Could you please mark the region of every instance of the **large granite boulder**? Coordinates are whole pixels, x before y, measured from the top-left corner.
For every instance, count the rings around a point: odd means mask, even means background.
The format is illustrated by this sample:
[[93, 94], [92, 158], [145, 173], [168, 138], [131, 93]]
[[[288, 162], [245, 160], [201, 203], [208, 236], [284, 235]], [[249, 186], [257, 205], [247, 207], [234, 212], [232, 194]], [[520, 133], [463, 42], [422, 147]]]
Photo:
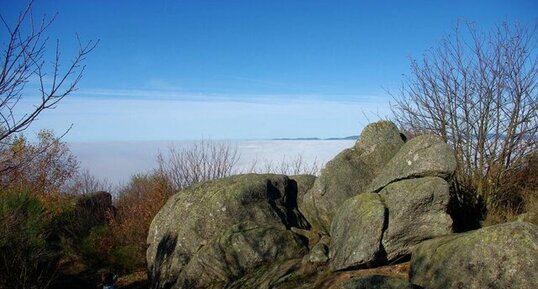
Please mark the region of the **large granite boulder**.
[[331, 269], [334, 271], [367, 267], [378, 265], [385, 261], [384, 253], [381, 247], [381, 241], [385, 225], [386, 209], [379, 194], [373, 193], [363, 193], [347, 200], [341, 207], [334, 218], [331, 226], [330, 263]]
[[529, 223], [519, 222], [512, 222], [484, 228], [470, 232], [438, 238], [426, 241], [415, 247], [412, 253], [410, 276], [411, 283], [430, 289], [457, 289], [461, 288], [478, 289], [484, 288], [497, 289], [529, 289], [538, 288], [538, 226]]
[[404, 180], [390, 184], [379, 192], [388, 211], [388, 225], [383, 235], [382, 243], [387, 255], [388, 262], [392, 262], [410, 254], [410, 250], [416, 245], [425, 240], [445, 235], [452, 233], [452, 220], [447, 212], [450, 198], [448, 182], [438, 177], [426, 177], [422, 178]]
[[327, 163], [316, 180], [313, 187], [304, 197], [302, 211], [313, 227], [328, 233], [334, 215], [344, 201], [358, 194], [366, 191], [367, 186], [404, 144], [404, 139], [397, 128], [392, 122], [381, 121], [369, 125], [364, 129], [354, 147], [343, 151]]
[[456, 161], [451, 147], [436, 136], [432, 135], [420, 135], [408, 141], [384, 167], [382, 171], [375, 177], [369, 186], [367, 191], [372, 192], [378, 192], [390, 183], [405, 179], [429, 176], [436, 176], [446, 179], [453, 175], [456, 168]]
[[270, 227], [264, 227], [251, 222], [246, 222], [234, 226], [197, 251], [181, 273], [174, 288], [210, 288], [219, 289], [259, 267], [270, 263], [299, 258], [306, 254], [307, 249], [298, 236], [291, 231], [280, 228]]
[[[283, 246], [297, 247], [296, 239], [290, 237], [289, 233], [280, 232], [293, 227], [307, 229], [307, 223], [295, 206], [297, 192], [293, 190], [288, 177], [280, 175], [260, 175], [250, 174], [230, 177], [223, 179], [201, 183], [172, 196], [155, 217], [150, 226], [148, 237], [147, 263], [153, 288], [191, 288], [183, 286], [193, 274], [191, 268], [188, 274], [183, 272], [187, 266], [196, 268], [195, 262], [209, 258], [200, 256], [205, 252], [212, 252], [213, 248], [222, 248], [221, 244], [243, 238], [243, 245], [247, 242], [255, 243], [268, 241], [273, 242], [286, 240], [291, 241]], [[256, 225], [254, 234], [229, 233], [230, 228], [246, 221], [251, 222], [251, 227]], [[276, 239], [272, 239], [263, 233], [266, 228], [272, 228]], [[223, 252], [220, 256], [234, 255], [237, 249], [230, 245], [229, 252]], [[253, 260], [245, 257], [253, 267], [259, 263]], [[236, 275], [234, 273], [220, 279], [229, 278], [233, 279]], [[240, 267], [244, 272], [255, 268]], [[257, 252], [261, 254], [266, 250], [262, 248]], [[195, 253], [197, 257], [193, 260]]]

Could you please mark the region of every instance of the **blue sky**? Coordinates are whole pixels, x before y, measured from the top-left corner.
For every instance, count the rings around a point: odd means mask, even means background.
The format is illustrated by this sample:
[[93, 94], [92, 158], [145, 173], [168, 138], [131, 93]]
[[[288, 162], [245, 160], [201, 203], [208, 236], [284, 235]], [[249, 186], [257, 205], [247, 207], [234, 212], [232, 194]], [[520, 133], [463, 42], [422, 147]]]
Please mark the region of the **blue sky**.
[[[462, 19], [476, 22], [485, 31], [504, 20], [515, 21], [534, 26], [538, 18], [538, 1], [214, 1], [56, 1], [35, 0], [34, 16], [59, 14], [49, 32], [51, 39], [59, 38], [63, 57], [67, 57], [75, 50], [75, 33], [83, 39], [100, 39], [100, 45], [87, 59], [87, 69], [76, 93], [65, 99], [55, 110], [46, 112], [31, 129], [50, 128], [60, 133], [73, 123], [73, 128], [65, 138], [70, 141], [162, 140], [207, 138], [230, 139], [260, 139], [280, 137], [327, 137], [355, 135], [370, 121], [389, 115], [389, 97], [386, 90], [396, 91], [404, 74], [408, 73], [409, 57], [419, 57], [423, 51], [433, 46]], [[8, 21], [14, 19], [27, 1], [1, 1], [1, 13]], [[32, 106], [32, 99], [28, 96], [20, 107]]]

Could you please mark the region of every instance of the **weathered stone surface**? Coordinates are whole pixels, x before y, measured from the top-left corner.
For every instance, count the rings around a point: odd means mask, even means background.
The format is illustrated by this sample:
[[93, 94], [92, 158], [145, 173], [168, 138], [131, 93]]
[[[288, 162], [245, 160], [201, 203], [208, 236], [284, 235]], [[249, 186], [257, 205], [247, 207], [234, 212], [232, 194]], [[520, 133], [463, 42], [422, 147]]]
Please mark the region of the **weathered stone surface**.
[[361, 192], [368, 184], [373, 177], [372, 171], [361, 161], [356, 148], [350, 148], [343, 151], [326, 164], [325, 168], [321, 170], [321, 174], [316, 180], [312, 189], [304, 196], [302, 212], [313, 227], [322, 231], [328, 232], [332, 219], [338, 208], [345, 200]]
[[303, 199], [305, 195], [313, 186], [316, 179], [316, 176], [312, 175], [308, 175], [307, 174], [303, 175], [297, 175], [289, 176], [290, 180], [294, 181], [296, 183], [290, 182], [290, 186], [296, 186], [297, 195], [296, 197], [297, 203], [297, 207], [299, 211], [303, 212]]
[[381, 121], [367, 126], [363, 131], [354, 147], [344, 150], [333, 159], [327, 163], [316, 180], [313, 187], [304, 197], [301, 210], [313, 227], [328, 233], [334, 215], [342, 203], [349, 198], [364, 192], [376, 175], [383, 167], [396, 153], [404, 143], [402, 136], [394, 124], [387, 121]]
[[329, 236], [324, 236], [310, 249], [310, 253], [306, 256], [304, 257], [308, 258], [308, 262], [312, 263], [313, 264], [326, 264], [329, 259], [329, 251], [330, 241], [331, 241]]
[[409, 140], [386, 165], [370, 184], [367, 191], [372, 192], [377, 192], [390, 183], [403, 179], [430, 176], [436, 176], [446, 179], [454, 173], [456, 166], [456, 162], [451, 147], [436, 136], [430, 135], [422, 135]]
[[198, 288], [222, 288], [227, 284], [252, 271], [263, 265], [290, 259], [301, 258], [308, 249], [292, 231], [273, 227], [261, 227], [257, 224], [250, 222], [246, 222], [234, 226], [196, 252], [185, 267], [173, 288], [187, 288], [191, 289]]
[[153, 220], [149, 230], [148, 239], [147, 261], [153, 288], [167, 288], [176, 282], [178, 277], [195, 253], [202, 247], [208, 244], [233, 226], [248, 221], [257, 224], [261, 227], [271, 227], [284, 230], [293, 226], [299, 227], [306, 222], [294, 207], [296, 195], [289, 186], [289, 177], [278, 175], [262, 175], [250, 174], [235, 176], [219, 180], [202, 183], [194, 186], [171, 197]]
[[380, 193], [384, 203], [388, 210], [388, 226], [383, 235], [383, 239], [382, 243], [387, 254], [388, 261], [396, 260], [406, 255], [410, 254], [410, 249], [414, 246], [425, 240], [452, 233], [452, 219], [447, 213], [450, 198], [448, 182], [438, 177], [425, 177], [423, 178], [404, 180], [386, 186]]
[[339, 285], [338, 289], [413, 289], [412, 285], [408, 281], [396, 278], [378, 275], [371, 276], [363, 277], [358, 277], [351, 279], [340, 285]]
[[527, 289], [538, 288], [538, 226], [528, 223], [514, 222], [483, 228], [475, 231], [438, 238], [426, 241], [415, 247], [412, 254], [410, 277], [412, 283], [430, 289], [455, 289], [460, 288], [479, 289], [483, 288], [498, 289]]
[[373, 170], [373, 174], [376, 175], [382, 170], [384, 165], [389, 162], [392, 157], [397, 153], [404, 144], [406, 139], [400, 132], [395, 124], [389, 121], [380, 121], [367, 125], [362, 131], [360, 136], [355, 145], [355, 147], [360, 151], [361, 159], [367, 166]]
[[349, 199], [342, 205], [332, 222], [330, 233], [331, 237], [330, 254], [330, 269], [334, 271], [374, 266], [384, 262], [385, 257], [381, 247], [381, 241], [385, 223], [386, 209], [379, 194], [373, 193], [364, 193]]
[[[228, 284], [224, 289], [302, 289], [312, 289], [311, 284], [304, 282], [305, 275], [302, 271], [302, 259], [290, 259], [285, 261], [275, 262], [258, 268], [254, 271], [233, 282]], [[298, 279], [298, 282], [294, 282], [295, 279]]]

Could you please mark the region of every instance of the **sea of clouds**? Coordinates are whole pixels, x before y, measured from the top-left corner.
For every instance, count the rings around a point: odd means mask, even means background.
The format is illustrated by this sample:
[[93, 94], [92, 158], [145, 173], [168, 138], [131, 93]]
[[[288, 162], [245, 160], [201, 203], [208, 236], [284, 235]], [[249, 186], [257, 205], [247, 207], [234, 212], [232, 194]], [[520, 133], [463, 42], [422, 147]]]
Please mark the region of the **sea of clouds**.
[[[130, 177], [135, 174], [149, 172], [157, 167], [157, 156], [159, 152], [166, 153], [172, 145], [177, 149], [188, 148], [197, 141], [137, 141], [131, 142], [123, 141], [121, 142], [70, 142], [69, 147], [80, 162], [80, 167], [87, 170], [98, 179], [107, 181], [112, 184], [123, 184], [129, 181]], [[305, 164], [316, 164], [321, 166], [331, 159], [342, 150], [350, 147], [354, 144], [355, 140], [235, 140], [231, 141], [218, 141], [228, 143], [231, 147], [236, 147], [240, 157], [237, 166], [237, 171], [249, 170], [255, 162], [258, 169], [262, 170], [267, 163], [278, 164], [291, 161], [301, 157]]]

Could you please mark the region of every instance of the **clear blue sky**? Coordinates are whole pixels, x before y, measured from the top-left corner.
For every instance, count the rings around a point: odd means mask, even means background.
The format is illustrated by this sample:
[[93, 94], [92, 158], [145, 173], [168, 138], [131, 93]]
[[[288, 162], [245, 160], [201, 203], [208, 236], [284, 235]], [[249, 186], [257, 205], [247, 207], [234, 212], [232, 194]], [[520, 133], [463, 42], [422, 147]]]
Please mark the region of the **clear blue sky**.
[[[77, 92], [61, 103], [56, 110], [47, 112], [32, 129], [51, 128], [59, 132], [74, 124], [66, 139], [72, 141], [151, 140], [208, 138], [249, 139], [284, 137], [331, 137], [357, 134], [367, 122], [389, 114], [387, 90], [396, 90], [404, 74], [408, 73], [409, 57], [419, 57], [423, 51], [433, 46], [453, 28], [458, 19], [474, 21], [486, 30], [503, 20], [517, 21], [530, 25], [537, 23], [538, 1], [247, 1], [71, 1], [35, 0], [34, 16], [58, 13], [57, 19], [49, 30], [51, 39], [59, 38], [63, 56], [68, 57], [75, 47], [75, 32], [83, 39], [100, 39], [100, 45], [87, 59], [87, 70]], [[25, 5], [26, 1], [0, 0], [1, 13], [9, 22]], [[0, 37], [4, 42], [5, 30]]]

